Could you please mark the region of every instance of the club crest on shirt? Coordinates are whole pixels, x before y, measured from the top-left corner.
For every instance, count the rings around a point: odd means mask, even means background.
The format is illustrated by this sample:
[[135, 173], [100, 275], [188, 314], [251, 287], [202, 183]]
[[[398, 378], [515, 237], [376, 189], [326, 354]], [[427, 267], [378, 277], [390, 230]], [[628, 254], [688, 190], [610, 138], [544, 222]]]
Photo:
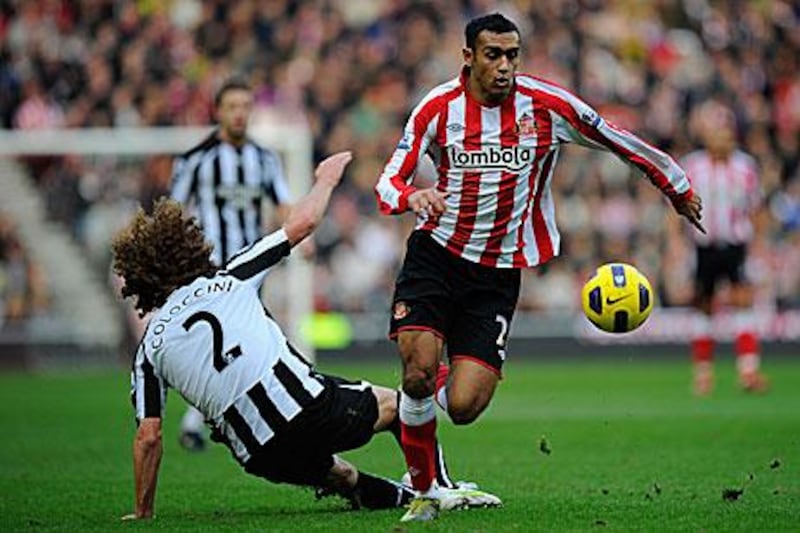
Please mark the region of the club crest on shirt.
[[522, 137], [527, 137], [536, 135], [537, 131], [536, 123], [533, 117], [529, 114], [525, 112], [520, 118], [517, 123], [516, 127], [518, 135]]
[[394, 304], [393, 311], [393, 318], [396, 320], [400, 320], [406, 317], [410, 312], [410, 307], [405, 302], [399, 301]]

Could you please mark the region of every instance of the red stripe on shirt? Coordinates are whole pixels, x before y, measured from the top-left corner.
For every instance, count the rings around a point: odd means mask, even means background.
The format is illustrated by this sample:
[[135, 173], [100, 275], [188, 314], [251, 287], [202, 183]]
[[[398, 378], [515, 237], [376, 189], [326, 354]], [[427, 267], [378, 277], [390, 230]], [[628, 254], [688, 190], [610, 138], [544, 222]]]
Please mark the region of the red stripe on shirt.
[[533, 228], [539, 254], [539, 264], [542, 264], [550, 260], [554, 255], [553, 246], [541, 207], [541, 201], [545, 188], [545, 184], [552, 170], [552, 166], [554, 158], [553, 152], [548, 152], [545, 156], [538, 179], [538, 186], [536, 191], [532, 213], [533, 215]]
[[534, 117], [537, 135], [536, 153], [529, 177], [529, 196], [527, 202], [528, 207], [525, 211], [518, 232], [517, 240], [519, 244], [514, 254], [513, 266], [519, 268], [527, 266], [527, 261], [524, 255], [524, 231], [528, 215], [532, 215], [532, 221], [534, 236], [540, 258], [540, 264], [553, 256], [553, 247], [540, 205], [541, 197], [550, 171], [552, 167], [552, 157], [548, 161], [546, 172], [542, 160], [549, 154], [552, 141], [552, 121], [548, 109], [538, 106], [534, 98]]
[[[443, 147], [447, 145], [447, 126], [449, 115], [449, 100], [443, 104], [439, 114], [436, 134], [435, 145], [439, 147]], [[438, 180], [436, 189], [444, 193], [447, 189], [447, 173], [449, 169], [449, 161], [446, 150], [441, 150], [440, 161], [437, 170]], [[433, 218], [429, 217], [421, 228], [424, 231], [430, 232], [437, 226], [438, 218]]]
[[[486, 247], [480, 258], [480, 264], [495, 267], [501, 254], [502, 241], [507, 233], [507, 228], [512, 216], [514, 204], [514, 193], [519, 174], [503, 171], [501, 177], [497, 198], [497, 205], [494, 223], [487, 241]], [[502, 147], [512, 147], [519, 144], [519, 133], [517, 129], [515, 98], [511, 96], [503, 101], [500, 108], [501, 122], [501, 132], [500, 139]]]
[[[460, 257], [466, 245], [470, 240], [476, 222], [481, 172], [464, 172], [462, 180], [461, 193], [455, 232], [448, 242], [446, 248]], [[465, 99], [465, 116], [464, 151], [480, 150], [482, 142], [482, 109], [480, 104], [473, 98], [467, 95]]]

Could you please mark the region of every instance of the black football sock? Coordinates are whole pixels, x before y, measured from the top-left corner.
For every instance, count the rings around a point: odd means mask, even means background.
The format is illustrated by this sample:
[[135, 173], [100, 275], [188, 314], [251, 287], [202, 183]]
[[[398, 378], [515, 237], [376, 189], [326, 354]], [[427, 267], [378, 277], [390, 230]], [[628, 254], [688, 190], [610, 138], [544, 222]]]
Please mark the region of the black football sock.
[[[442, 447], [437, 437], [435, 445], [436, 480], [438, 485], [445, 488], [456, 488], [455, 484], [451, 479], [449, 474]], [[399, 415], [389, 424], [388, 429], [393, 435], [402, 451], [400, 419], [399, 421]], [[398, 391], [398, 405], [399, 401], [400, 391]]]
[[384, 509], [401, 507], [408, 504], [415, 495], [414, 491], [406, 487], [399, 483], [363, 472], [359, 472], [358, 479], [354, 488], [351, 500], [356, 507], [363, 507], [367, 509]]

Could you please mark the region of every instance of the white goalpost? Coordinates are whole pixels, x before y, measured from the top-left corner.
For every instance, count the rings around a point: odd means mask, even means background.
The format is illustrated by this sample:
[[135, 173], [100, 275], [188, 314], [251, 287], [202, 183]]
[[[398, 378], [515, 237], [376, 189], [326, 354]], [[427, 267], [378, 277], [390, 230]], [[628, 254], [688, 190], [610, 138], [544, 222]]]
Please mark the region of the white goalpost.
[[[77, 155], [88, 157], [107, 156], [125, 158], [134, 158], [161, 155], [177, 155], [188, 150], [210, 133], [212, 127], [147, 127], [143, 128], [103, 128], [36, 130], [0, 130], [0, 157]], [[274, 150], [282, 157], [293, 199], [297, 199], [309, 191], [313, 169], [312, 137], [304, 122], [276, 117], [265, 111], [256, 111], [253, 115], [248, 133], [257, 142]], [[284, 298], [280, 303], [282, 316], [290, 339], [304, 355], [314, 360], [313, 348], [302, 336], [302, 325], [313, 309], [312, 265], [297, 254], [292, 254], [279, 281]]]

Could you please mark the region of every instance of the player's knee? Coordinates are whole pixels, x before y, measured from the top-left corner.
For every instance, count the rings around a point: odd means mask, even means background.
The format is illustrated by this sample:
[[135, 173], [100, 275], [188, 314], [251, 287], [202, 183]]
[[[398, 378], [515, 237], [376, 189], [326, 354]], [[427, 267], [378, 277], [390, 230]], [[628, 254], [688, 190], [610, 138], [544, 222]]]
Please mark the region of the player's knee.
[[455, 425], [466, 425], [475, 421], [486, 408], [487, 403], [478, 398], [467, 398], [463, 399], [448, 399], [448, 414], [450, 418]]
[[326, 485], [339, 493], [345, 493], [355, 485], [358, 475], [357, 469], [350, 463], [334, 455], [334, 464], [331, 468], [326, 478]]
[[374, 427], [375, 431], [381, 431], [387, 428], [398, 416], [398, 396], [396, 390], [378, 386], [373, 386], [372, 389], [378, 405], [378, 418]]
[[442, 341], [429, 332], [415, 331], [401, 332], [397, 340], [400, 353], [403, 363], [403, 392], [414, 398], [423, 398], [434, 394], [436, 372], [438, 368], [439, 354]]
[[404, 371], [403, 384], [403, 390], [409, 397], [421, 399], [433, 395], [435, 388], [435, 372], [426, 368], [414, 366], [407, 366]]

